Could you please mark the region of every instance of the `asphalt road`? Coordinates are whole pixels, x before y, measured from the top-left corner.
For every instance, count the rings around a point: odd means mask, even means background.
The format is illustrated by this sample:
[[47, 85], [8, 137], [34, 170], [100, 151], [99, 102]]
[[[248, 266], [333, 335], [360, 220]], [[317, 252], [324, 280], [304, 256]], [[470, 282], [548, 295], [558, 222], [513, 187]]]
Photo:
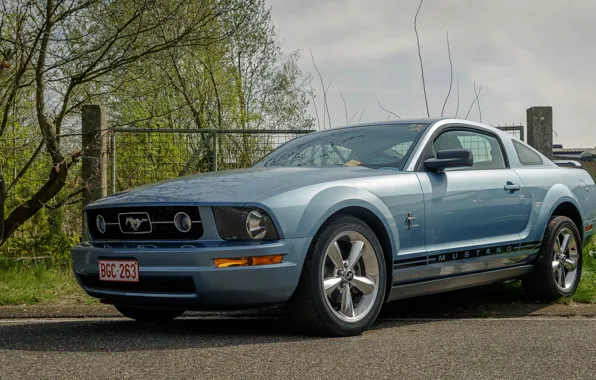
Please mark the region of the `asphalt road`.
[[104, 379], [153, 378], [237, 379], [490, 379], [596, 379], [596, 319], [580, 317], [567, 318], [547, 317], [456, 319], [401, 319], [384, 316], [371, 330], [358, 337], [326, 339], [295, 335], [283, 318], [184, 318], [162, 326], [141, 324], [118, 318], [54, 319], [0, 319], [0, 379], [42, 379], [51, 378]]

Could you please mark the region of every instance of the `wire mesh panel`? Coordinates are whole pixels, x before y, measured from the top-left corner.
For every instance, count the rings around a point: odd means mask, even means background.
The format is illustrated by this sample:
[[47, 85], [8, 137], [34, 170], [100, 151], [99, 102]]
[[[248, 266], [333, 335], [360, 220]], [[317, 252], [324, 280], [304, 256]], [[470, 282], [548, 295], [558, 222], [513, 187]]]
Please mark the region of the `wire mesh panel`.
[[223, 170], [245, 168], [251, 166], [273, 150], [303, 133], [298, 133], [287, 131], [280, 133], [217, 133], [217, 170]]
[[114, 147], [112, 153], [117, 159], [113, 161], [110, 176], [114, 182], [113, 189], [117, 191], [182, 175], [218, 170], [236, 169], [249, 167], [279, 146], [296, 137], [313, 131], [248, 130], [196, 130], [128, 129], [116, 129]]
[[[204, 136], [200, 134], [191, 134], [179, 132], [163, 133], [149, 131], [145, 132], [118, 133], [116, 137], [115, 152], [117, 156], [117, 165], [115, 169], [115, 189], [119, 191], [140, 185], [178, 176], [184, 168], [186, 163], [204, 140]], [[202, 171], [207, 170], [208, 166], [203, 159], [195, 163], [194, 171]]]
[[[248, 168], [279, 146], [296, 137], [314, 131], [284, 130], [261, 130], [161, 129], [116, 128], [111, 154], [118, 159], [113, 160], [109, 171], [113, 190], [117, 191], [182, 175], [209, 171]], [[524, 140], [523, 126], [496, 126], [519, 139]], [[405, 153], [410, 145], [403, 144], [394, 148], [399, 153]], [[477, 155], [479, 156], [487, 149], [478, 149]]]
[[522, 125], [512, 126], [502, 126], [498, 125], [494, 127], [496, 127], [509, 134], [513, 137], [522, 141], [525, 141], [524, 127]]

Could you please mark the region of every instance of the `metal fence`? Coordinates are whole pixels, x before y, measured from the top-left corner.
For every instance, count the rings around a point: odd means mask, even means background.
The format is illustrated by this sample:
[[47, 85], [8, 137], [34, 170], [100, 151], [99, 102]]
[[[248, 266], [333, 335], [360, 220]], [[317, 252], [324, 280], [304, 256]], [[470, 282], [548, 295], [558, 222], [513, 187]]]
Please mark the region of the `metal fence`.
[[[249, 167], [277, 147], [296, 137], [313, 132], [313, 130], [228, 130], [206, 129], [159, 129], [117, 128], [112, 131], [110, 142], [109, 192], [112, 193], [148, 183], [187, 174]], [[496, 126], [515, 137], [524, 140], [524, 126]]]
[[510, 125], [512, 126], [504, 125], [495, 125], [494, 127], [498, 128], [505, 132], [522, 141], [525, 141], [525, 137], [524, 126], [520, 125]]
[[298, 136], [313, 132], [312, 130], [228, 130], [206, 129], [154, 129], [118, 128], [113, 130], [110, 141], [110, 156], [109, 181], [111, 193], [148, 183], [187, 174], [249, 167], [277, 147]]

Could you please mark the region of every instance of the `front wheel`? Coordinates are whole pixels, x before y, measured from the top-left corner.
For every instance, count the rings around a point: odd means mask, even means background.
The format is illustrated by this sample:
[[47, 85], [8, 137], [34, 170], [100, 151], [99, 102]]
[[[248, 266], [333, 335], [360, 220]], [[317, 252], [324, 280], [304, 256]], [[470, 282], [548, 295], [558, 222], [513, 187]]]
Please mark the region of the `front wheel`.
[[294, 322], [305, 330], [319, 334], [337, 336], [345, 336], [358, 335], [374, 322], [380, 311], [384, 298], [386, 286], [386, 270], [382, 249], [377, 238], [370, 228], [359, 219], [349, 216], [339, 216], [327, 222], [316, 236], [306, 257], [298, 287], [290, 301], [289, 307], [290, 315]]
[[148, 322], [167, 322], [172, 320], [178, 317], [184, 313], [184, 310], [170, 309], [157, 309], [137, 307], [121, 305], [113, 305], [117, 310], [126, 317], [139, 321]]
[[564, 296], [571, 296], [576, 290], [580, 282], [582, 267], [582, 243], [580, 234], [574, 222], [566, 216], [554, 216], [547, 225], [539, 254], [539, 258], [533, 273], [523, 280], [524, 288], [531, 294], [544, 301], [550, 302]]

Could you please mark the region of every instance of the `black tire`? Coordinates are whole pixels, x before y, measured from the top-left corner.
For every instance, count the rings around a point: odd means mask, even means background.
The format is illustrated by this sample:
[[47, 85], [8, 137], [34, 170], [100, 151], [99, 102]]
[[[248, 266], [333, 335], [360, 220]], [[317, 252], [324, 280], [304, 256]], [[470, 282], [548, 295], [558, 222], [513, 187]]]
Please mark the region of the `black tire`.
[[[533, 272], [522, 281], [525, 289], [530, 295], [535, 297], [544, 302], [551, 302], [563, 297], [567, 297], [573, 295], [577, 288], [581, 279], [582, 263], [582, 245], [581, 236], [575, 224], [570, 218], [563, 216], [553, 216], [547, 226], [543, 238], [536, 266]], [[565, 290], [556, 284], [553, 262], [556, 261], [555, 247], [557, 238], [563, 229], [571, 230], [576, 243], [577, 261], [574, 283], [567, 288]]]
[[184, 310], [170, 309], [146, 308], [122, 305], [113, 305], [117, 310], [126, 317], [142, 322], [168, 322], [178, 317], [184, 313]]
[[[374, 232], [361, 220], [352, 216], [340, 215], [326, 222], [321, 228], [313, 240], [305, 258], [298, 286], [288, 304], [288, 313], [295, 326], [304, 333], [329, 336], [351, 336], [358, 335], [371, 326], [376, 319], [382, 307], [386, 289], [386, 266], [382, 248]], [[367, 313], [362, 313], [362, 319], [354, 322], [341, 320], [332, 310], [323, 289], [322, 274], [327, 248], [340, 233], [348, 231], [354, 231], [364, 236], [370, 243], [378, 263], [378, 283], [376, 296], [371, 296], [370, 301], [371, 307]], [[346, 291], [343, 287], [340, 292]]]

